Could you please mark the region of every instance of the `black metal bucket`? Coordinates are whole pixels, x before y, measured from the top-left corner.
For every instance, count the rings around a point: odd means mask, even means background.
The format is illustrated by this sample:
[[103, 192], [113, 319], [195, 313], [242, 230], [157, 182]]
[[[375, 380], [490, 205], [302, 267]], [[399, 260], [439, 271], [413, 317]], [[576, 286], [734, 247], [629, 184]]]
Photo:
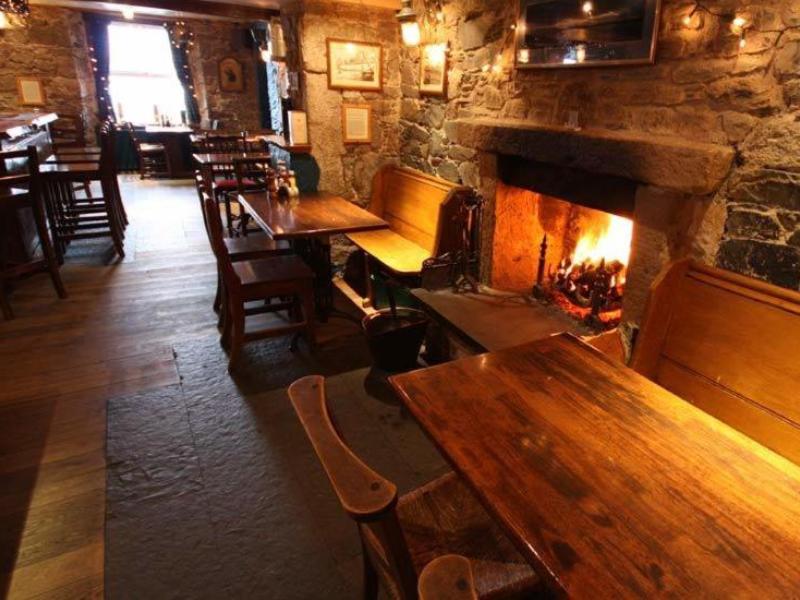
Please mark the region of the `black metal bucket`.
[[413, 369], [418, 366], [417, 360], [426, 332], [428, 324], [428, 319], [424, 312], [418, 310], [406, 308], [398, 308], [395, 316], [389, 308], [367, 316], [363, 319], [362, 324], [371, 354], [377, 367], [386, 371], [399, 372]]

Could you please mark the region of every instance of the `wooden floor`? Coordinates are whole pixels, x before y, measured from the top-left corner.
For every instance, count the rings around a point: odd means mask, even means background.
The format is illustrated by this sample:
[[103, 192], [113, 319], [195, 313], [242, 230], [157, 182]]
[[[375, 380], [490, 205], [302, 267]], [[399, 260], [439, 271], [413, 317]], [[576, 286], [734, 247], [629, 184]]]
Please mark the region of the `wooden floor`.
[[46, 277], [38, 276], [22, 283], [11, 299], [18, 318], [0, 324], [0, 560], [0, 591], [10, 598], [98, 598], [103, 597], [106, 401], [119, 394], [178, 383], [171, 347], [175, 339], [210, 333], [216, 325], [210, 305], [216, 275], [194, 192], [190, 185], [131, 181], [123, 183], [123, 194], [131, 221], [126, 240], [127, 259], [119, 264], [103, 265], [104, 245], [73, 249], [62, 273], [70, 298], [59, 302]]

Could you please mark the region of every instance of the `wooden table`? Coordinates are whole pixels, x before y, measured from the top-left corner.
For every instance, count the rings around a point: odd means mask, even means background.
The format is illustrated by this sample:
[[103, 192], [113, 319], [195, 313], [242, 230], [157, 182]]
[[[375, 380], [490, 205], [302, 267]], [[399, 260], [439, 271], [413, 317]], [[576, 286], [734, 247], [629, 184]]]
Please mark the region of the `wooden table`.
[[566, 333], [529, 344], [393, 377], [390, 381], [408, 408], [532, 565], [555, 588], [573, 597], [787, 598], [800, 596], [800, 468], [622, 365], [618, 364]]
[[364, 209], [341, 197], [325, 192], [304, 193], [295, 201], [282, 200], [262, 192], [239, 194], [239, 201], [254, 221], [275, 240], [289, 240], [300, 254], [304, 256], [315, 271], [318, 308], [324, 313], [330, 312], [332, 305], [332, 271], [330, 253], [330, 235], [387, 228], [388, 223]]

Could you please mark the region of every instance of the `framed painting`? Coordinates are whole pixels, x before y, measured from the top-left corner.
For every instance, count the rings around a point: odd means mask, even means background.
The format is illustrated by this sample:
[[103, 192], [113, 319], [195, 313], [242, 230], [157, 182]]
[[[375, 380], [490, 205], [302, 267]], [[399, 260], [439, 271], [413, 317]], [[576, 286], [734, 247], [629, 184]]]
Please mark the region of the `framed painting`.
[[37, 77], [21, 76], [17, 78], [17, 87], [19, 104], [25, 106], [35, 106], [40, 107], [46, 105], [46, 97], [43, 85], [41, 79]]
[[429, 44], [422, 47], [420, 58], [420, 93], [428, 95], [444, 96], [446, 88], [447, 62], [447, 45], [443, 43], [441, 44]]
[[371, 143], [372, 139], [372, 107], [368, 104], [344, 104], [342, 107], [342, 117], [343, 139], [344, 143], [348, 144], [361, 143]]
[[519, 15], [516, 31], [516, 67], [523, 68], [594, 67], [654, 63], [662, 0], [586, 0], [581, 2], [574, 0], [520, 0]]
[[330, 89], [370, 91], [382, 91], [382, 68], [383, 50], [381, 44], [376, 44], [336, 39], [328, 38], [327, 43], [328, 75], [328, 85]]
[[232, 57], [227, 57], [219, 61], [219, 74], [220, 90], [227, 92], [240, 92], [244, 91], [244, 87], [243, 68], [241, 63], [236, 59]]

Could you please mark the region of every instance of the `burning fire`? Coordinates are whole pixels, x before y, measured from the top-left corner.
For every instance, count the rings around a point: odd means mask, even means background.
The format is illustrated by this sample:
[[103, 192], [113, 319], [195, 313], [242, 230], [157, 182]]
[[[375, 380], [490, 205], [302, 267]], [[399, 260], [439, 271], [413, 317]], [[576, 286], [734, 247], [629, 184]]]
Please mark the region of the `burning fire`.
[[633, 228], [632, 220], [612, 215], [605, 215], [600, 219], [594, 219], [590, 225], [585, 227], [570, 258], [562, 259], [555, 273], [551, 273], [552, 299], [570, 314], [594, 326], [605, 328], [616, 326], [620, 319], [627, 264], [630, 256]]
[[[596, 266], [604, 260], [607, 265], [617, 261], [627, 267], [630, 256], [633, 228], [632, 220], [614, 215], [607, 215], [607, 220], [598, 223], [594, 228], [585, 232], [578, 241], [571, 261], [573, 265], [581, 265], [587, 262]], [[621, 285], [624, 281], [624, 269], [617, 283]]]

